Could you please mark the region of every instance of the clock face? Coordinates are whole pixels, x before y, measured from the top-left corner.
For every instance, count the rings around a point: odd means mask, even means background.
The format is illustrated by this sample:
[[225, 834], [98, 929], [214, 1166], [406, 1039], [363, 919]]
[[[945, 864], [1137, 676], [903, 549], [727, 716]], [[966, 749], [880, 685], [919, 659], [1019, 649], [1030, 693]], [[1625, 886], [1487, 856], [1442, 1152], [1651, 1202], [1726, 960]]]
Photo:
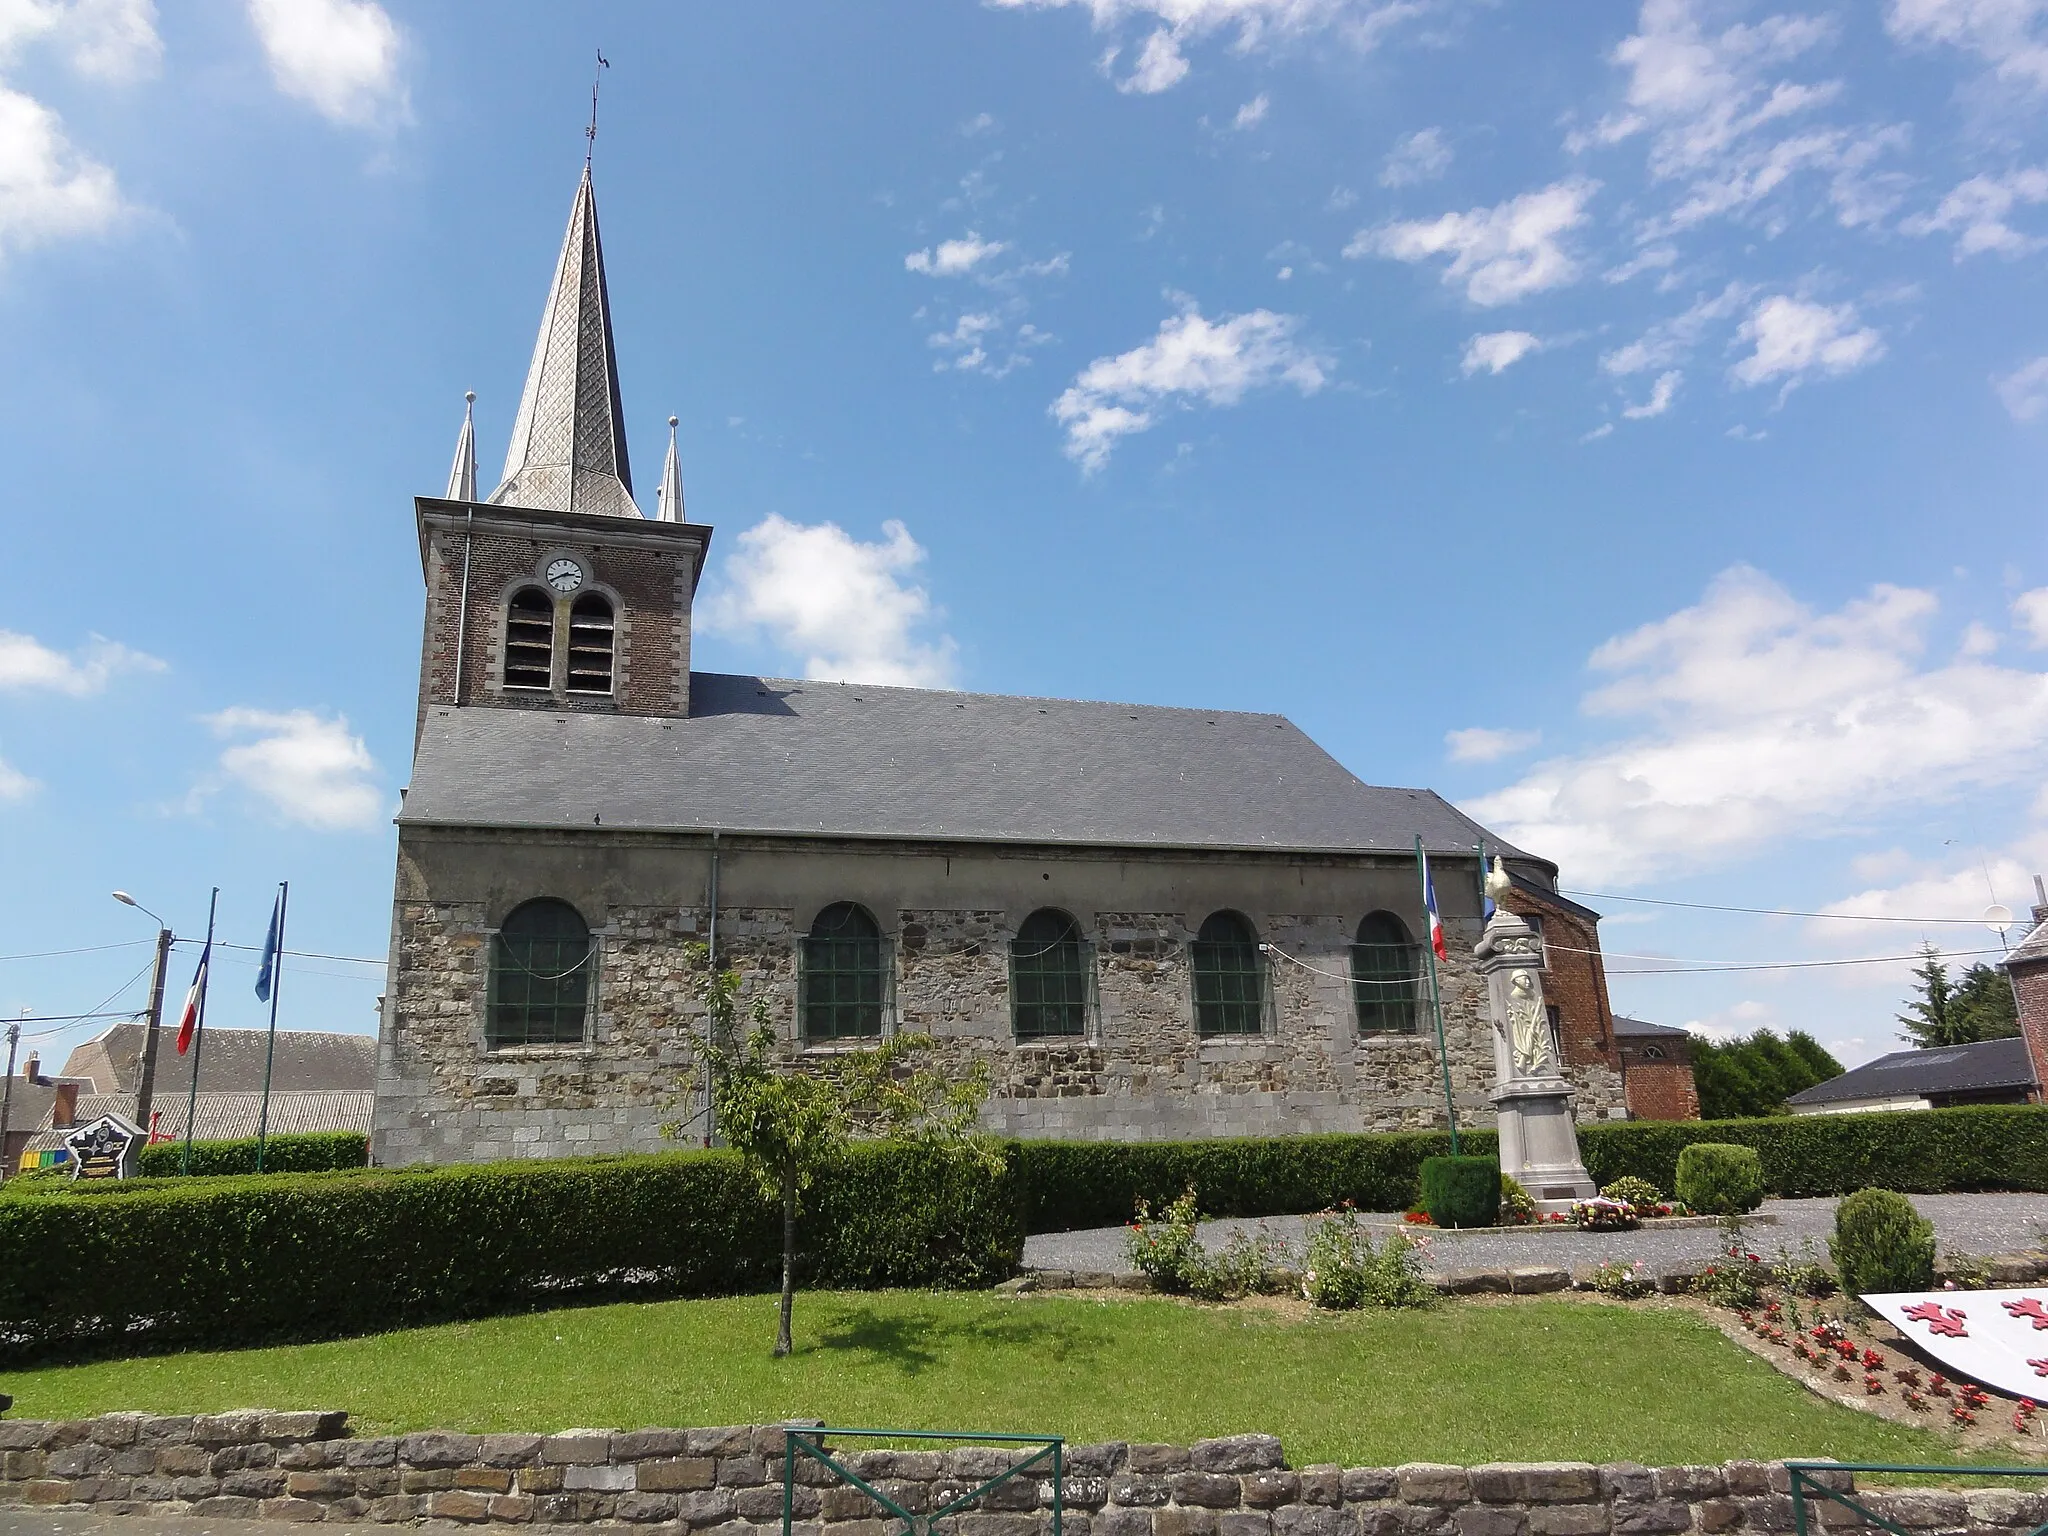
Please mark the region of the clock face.
[[548, 563], [545, 574], [548, 585], [559, 593], [574, 592], [584, 582], [584, 572], [576, 561], [566, 558], [560, 558]]

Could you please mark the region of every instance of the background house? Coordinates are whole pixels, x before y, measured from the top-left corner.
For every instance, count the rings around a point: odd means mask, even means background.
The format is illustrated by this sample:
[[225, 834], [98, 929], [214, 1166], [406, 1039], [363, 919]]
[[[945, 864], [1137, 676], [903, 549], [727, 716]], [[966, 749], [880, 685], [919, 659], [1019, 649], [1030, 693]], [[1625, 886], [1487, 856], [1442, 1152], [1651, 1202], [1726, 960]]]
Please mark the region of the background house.
[[1786, 1104], [1795, 1115], [1940, 1108], [1962, 1105], [2039, 1103], [2040, 1090], [2024, 1039], [2012, 1037], [1961, 1045], [1895, 1052], [1789, 1097]]

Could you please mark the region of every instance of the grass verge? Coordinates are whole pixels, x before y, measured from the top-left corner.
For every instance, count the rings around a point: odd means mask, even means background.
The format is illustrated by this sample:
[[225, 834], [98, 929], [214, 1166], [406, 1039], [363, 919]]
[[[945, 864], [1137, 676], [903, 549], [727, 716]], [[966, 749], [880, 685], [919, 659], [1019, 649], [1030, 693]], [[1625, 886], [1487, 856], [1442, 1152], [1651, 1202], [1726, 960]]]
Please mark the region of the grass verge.
[[1869, 1461], [1946, 1461], [1954, 1452], [1941, 1434], [1883, 1422], [1819, 1400], [1682, 1309], [1562, 1300], [1456, 1303], [1425, 1312], [1306, 1315], [1285, 1307], [1200, 1308], [1163, 1299], [971, 1293], [810, 1293], [799, 1298], [795, 1356], [772, 1361], [773, 1296], [588, 1307], [291, 1347], [177, 1354], [7, 1373], [17, 1418], [68, 1418], [121, 1409], [183, 1414], [251, 1406], [348, 1408], [359, 1435], [429, 1427], [476, 1431], [732, 1424], [811, 1415], [839, 1425], [1061, 1433], [1075, 1440], [1174, 1441], [1253, 1430], [1278, 1434], [1293, 1465], [1570, 1459], [1676, 1464], [1790, 1456]]

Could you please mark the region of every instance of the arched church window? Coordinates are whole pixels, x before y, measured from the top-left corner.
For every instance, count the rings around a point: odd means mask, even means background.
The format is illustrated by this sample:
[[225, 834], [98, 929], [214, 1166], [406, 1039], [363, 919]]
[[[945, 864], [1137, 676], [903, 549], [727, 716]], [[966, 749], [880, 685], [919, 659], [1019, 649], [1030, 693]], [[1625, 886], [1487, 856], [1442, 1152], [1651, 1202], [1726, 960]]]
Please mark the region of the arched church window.
[[1267, 972], [1250, 922], [1238, 913], [1225, 911], [1211, 914], [1202, 924], [1191, 950], [1198, 1033], [1204, 1036], [1260, 1033], [1263, 1029]]
[[550, 596], [536, 588], [525, 588], [514, 594], [508, 610], [504, 664], [504, 682], [507, 687], [547, 689], [552, 685], [554, 626], [554, 607]]
[[808, 1042], [880, 1037], [886, 986], [882, 936], [874, 917], [855, 903], [841, 902], [824, 908], [801, 943], [800, 1015], [804, 1037]]
[[1077, 921], [1068, 913], [1055, 909], [1041, 909], [1025, 919], [1010, 947], [1013, 1030], [1019, 1040], [1086, 1034], [1093, 949], [1083, 940]]
[[1361, 919], [1351, 951], [1350, 965], [1359, 1034], [1412, 1033], [1416, 1032], [1417, 996], [1423, 964], [1421, 951], [1397, 916], [1379, 911]]
[[608, 599], [598, 593], [586, 593], [575, 600], [570, 613], [567, 690], [576, 693], [609, 694], [613, 689], [615, 642], [613, 606]]
[[526, 902], [509, 914], [494, 940], [489, 986], [488, 1043], [493, 1048], [583, 1042], [591, 987], [594, 949], [588, 927], [575, 908], [560, 900], [544, 898]]

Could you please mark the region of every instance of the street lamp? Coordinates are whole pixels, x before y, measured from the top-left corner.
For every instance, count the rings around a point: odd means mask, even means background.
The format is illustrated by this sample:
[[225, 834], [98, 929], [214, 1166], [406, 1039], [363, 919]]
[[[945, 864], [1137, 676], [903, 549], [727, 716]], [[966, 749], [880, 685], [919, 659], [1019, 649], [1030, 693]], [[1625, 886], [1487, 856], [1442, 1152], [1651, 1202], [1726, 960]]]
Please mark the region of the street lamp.
[[174, 936], [168, 923], [125, 891], [116, 890], [112, 894], [114, 899], [151, 917], [159, 924], [154, 972], [152, 981], [139, 1087], [136, 1105], [136, 1121], [147, 1142], [152, 1130], [151, 1122], [163, 998], [168, 961]]

